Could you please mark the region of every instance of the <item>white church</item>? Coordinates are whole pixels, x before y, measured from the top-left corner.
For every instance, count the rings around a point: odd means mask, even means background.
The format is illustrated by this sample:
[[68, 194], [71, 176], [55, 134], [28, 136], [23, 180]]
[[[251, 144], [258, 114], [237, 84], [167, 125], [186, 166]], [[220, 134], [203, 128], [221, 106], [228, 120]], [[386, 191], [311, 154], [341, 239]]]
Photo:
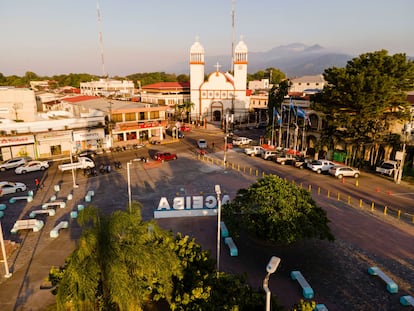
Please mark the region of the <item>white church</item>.
[[205, 81], [205, 73], [204, 48], [196, 38], [196, 42], [191, 46], [190, 53], [190, 91], [191, 101], [194, 105], [192, 109], [192, 115], [199, 120], [204, 120], [208, 122], [220, 122], [224, 120], [227, 115], [227, 121], [232, 122], [246, 118], [249, 108], [250, 99], [247, 93], [247, 76], [248, 50], [246, 45], [241, 39], [236, 46], [234, 51], [233, 62], [234, 74], [227, 72], [224, 73], [219, 71], [220, 65], [217, 63], [215, 72], [211, 73]]

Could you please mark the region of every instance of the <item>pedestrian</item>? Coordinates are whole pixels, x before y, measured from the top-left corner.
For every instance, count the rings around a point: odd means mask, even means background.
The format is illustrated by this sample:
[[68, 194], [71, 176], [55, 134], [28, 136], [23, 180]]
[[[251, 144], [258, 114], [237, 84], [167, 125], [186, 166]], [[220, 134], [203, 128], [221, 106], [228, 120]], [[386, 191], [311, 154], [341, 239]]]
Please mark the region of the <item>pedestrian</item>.
[[38, 179], [36, 178], [35, 177], [35, 182], [36, 190], [40, 189], [39, 188], [40, 183]]

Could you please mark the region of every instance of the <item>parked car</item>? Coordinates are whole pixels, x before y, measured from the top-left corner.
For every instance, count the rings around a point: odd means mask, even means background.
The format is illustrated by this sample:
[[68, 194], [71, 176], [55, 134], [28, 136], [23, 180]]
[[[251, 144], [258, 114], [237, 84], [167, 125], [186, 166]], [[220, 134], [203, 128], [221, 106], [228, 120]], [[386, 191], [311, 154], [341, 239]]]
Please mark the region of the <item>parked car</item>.
[[290, 154], [280, 154], [282, 155], [278, 155], [275, 159], [275, 162], [282, 165], [291, 165], [295, 162], [296, 158], [294, 155]]
[[207, 141], [204, 139], [198, 139], [197, 141], [197, 145], [199, 149], [203, 149], [207, 148]]
[[94, 158], [97, 154], [96, 150], [87, 149], [85, 150], [80, 151], [77, 155], [79, 157], [85, 157]]
[[28, 172], [38, 171], [42, 171], [48, 168], [49, 168], [49, 163], [46, 161], [41, 161], [33, 160], [35, 161], [30, 161], [28, 162], [24, 165], [16, 168], [15, 171], [16, 174], [24, 174]]
[[7, 160], [0, 164], [0, 169], [1, 171], [5, 171], [9, 169], [15, 168], [20, 166], [26, 164], [27, 160], [26, 158], [22, 157], [17, 157], [19, 158], [15, 158]]
[[376, 167], [376, 172], [382, 174], [382, 175], [393, 176], [398, 170], [398, 162], [396, 161], [390, 160], [382, 162], [379, 166]]
[[179, 139], [184, 138], [184, 133], [180, 130], [175, 127], [172, 129], [170, 129], [170, 128], [166, 130], [166, 133], [170, 136], [174, 138], [175, 138], [177, 135]]
[[165, 152], [158, 152], [154, 155], [154, 159], [158, 161], [164, 162], [165, 161], [175, 160], [177, 159], [177, 155], [175, 153]]
[[180, 127], [180, 130], [183, 132], [190, 132], [191, 130], [190, 126], [188, 125], [184, 125]]
[[294, 167], [301, 169], [307, 168], [307, 165], [310, 160], [303, 157], [297, 156], [296, 155], [294, 162], [292, 163]]
[[315, 160], [309, 163], [308, 164], [308, 168], [315, 172], [319, 174], [328, 172], [330, 168], [334, 167], [336, 165], [332, 162], [327, 160]]
[[245, 137], [236, 137], [238, 138], [234, 138], [232, 143], [234, 144], [232, 145], [239, 146], [251, 144], [253, 140], [249, 138]]
[[277, 156], [281, 154], [279, 151], [275, 150], [263, 150], [263, 152], [261, 154], [262, 159], [267, 160], [274, 160]]
[[340, 179], [341, 179], [344, 177], [351, 177], [358, 178], [360, 175], [360, 171], [357, 169], [347, 166], [336, 166], [329, 169], [329, 174]]
[[0, 183], [0, 196], [7, 195], [5, 194], [10, 194], [18, 192], [22, 192], [27, 190], [27, 186], [23, 183], [19, 182], [3, 181], [1, 182]]

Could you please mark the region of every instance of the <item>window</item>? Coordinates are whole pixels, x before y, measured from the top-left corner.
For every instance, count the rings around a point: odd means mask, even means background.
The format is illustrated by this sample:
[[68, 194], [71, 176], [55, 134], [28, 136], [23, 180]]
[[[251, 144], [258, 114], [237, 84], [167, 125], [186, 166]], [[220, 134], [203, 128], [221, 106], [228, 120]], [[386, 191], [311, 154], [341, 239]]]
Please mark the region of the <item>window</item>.
[[139, 112], [139, 120], [146, 120], [145, 116], [145, 112]]
[[111, 119], [113, 122], [121, 122], [123, 121], [122, 116], [122, 114], [118, 114], [120, 113], [116, 114], [112, 114]]
[[125, 121], [136, 121], [136, 115], [133, 111], [132, 113], [125, 113]]
[[159, 119], [160, 118], [159, 113], [159, 111], [151, 111], [150, 114], [150, 118], [151, 120], [155, 119]]

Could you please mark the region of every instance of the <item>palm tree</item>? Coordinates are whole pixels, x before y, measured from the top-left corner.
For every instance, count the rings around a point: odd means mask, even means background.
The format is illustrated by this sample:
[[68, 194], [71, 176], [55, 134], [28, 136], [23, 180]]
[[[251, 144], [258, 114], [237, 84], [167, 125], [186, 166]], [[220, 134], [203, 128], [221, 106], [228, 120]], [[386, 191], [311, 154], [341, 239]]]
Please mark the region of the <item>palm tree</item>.
[[81, 212], [78, 219], [80, 224], [84, 229], [77, 248], [69, 258], [66, 269], [57, 289], [58, 310], [66, 310], [70, 307], [76, 310], [97, 309], [142, 310], [144, 306], [152, 300], [156, 301], [162, 299], [170, 300], [173, 286], [172, 276], [180, 277], [181, 273], [180, 261], [174, 251], [174, 239], [169, 232], [161, 230], [153, 221], [143, 222], [140, 210], [141, 206], [134, 201], [131, 208], [125, 211], [116, 211], [110, 216], [102, 215], [97, 208], [89, 207]]

